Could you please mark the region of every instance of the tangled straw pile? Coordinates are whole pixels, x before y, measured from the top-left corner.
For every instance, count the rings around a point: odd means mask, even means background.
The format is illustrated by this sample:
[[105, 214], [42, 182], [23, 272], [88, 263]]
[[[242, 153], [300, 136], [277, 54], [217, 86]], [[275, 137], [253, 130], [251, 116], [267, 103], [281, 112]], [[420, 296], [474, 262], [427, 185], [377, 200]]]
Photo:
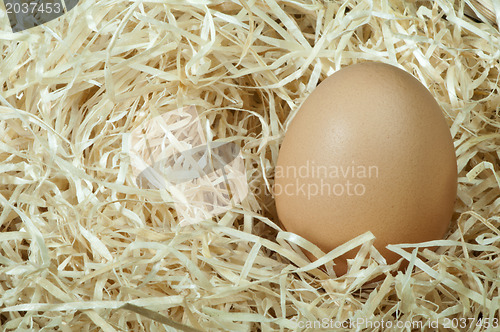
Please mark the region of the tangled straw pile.
[[[249, 331], [291, 330], [322, 319], [406, 322], [429, 324], [436, 320], [451, 326], [453, 318], [490, 320], [499, 319], [500, 229], [500, 94], [500, 32], [490, 21], [476, 22], [463, 15], [466, 1], [299, 1], [257, 0], [253, 1], [83, 0], [69, 14], [39, 27], [13, 35], [4, 10], [0, 10], [1, 79], [0, 120], [0, 324], [5, 332], [29, 328], [66, 331], [160, 331], [164, 330]], [[384, 266], [371, 259], [370, 232], [346, 244], [362, 246], [370, 254], [354, 263], [349, 274], [338, 278], [306, 260], [299, 248], [314, 245], [281, 229], [277, 219], [271, 188], [280, 144], [288, 125], [302, 102], [321, 80], [346, 65], [368, 60], [385, 62], [404, 68], [426, 85], [442, 107], [454, 139], [459, 172], [458, 197], [450, 231], [445, 240], [391, 247], [409, 261], [409, 270], [390, 275], [398, 266]], [[126, 135], [151, 118], [187, 105], [196, 105], [209, 141], [235, 142], [242, 150], [250, 191], [247, 197], [224, 214], [180, 228], [171, 192], [137, 187], [131, 166]], [[438, 251], [424, 250], [415, 256], [401, 249], [439, 245]], [[384, 280], [367, 284], [374, 276], [386, 273]]]

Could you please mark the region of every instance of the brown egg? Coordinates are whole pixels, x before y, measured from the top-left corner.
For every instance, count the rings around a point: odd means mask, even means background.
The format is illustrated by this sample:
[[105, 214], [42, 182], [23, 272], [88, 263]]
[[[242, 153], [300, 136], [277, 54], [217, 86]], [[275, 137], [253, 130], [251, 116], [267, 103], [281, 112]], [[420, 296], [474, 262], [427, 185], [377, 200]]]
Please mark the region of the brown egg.
[[[395, 262], [401, 257], [385, 248], [388, 244], [413, 243], [441, 239], [447, 231], [452, 216], [457, 187], [457, 164], [450, 131], [439, 106], [428, 90], [410, 74], [393, 66], [381, 63], [366, 62], [344, 68], [321, 82], [305, 101], [290, 124], [281, 147], [276, 167], [274, 193], [279, 218], [286, 230], [302, 236], [326, 252], [369, 230], [375, 235], [375, 246], [390, 264]], [[347, 272], [346, 259], [355, 257], [359, 247], [334, 260], [337, 276]], [[316, 258], [309, 253], [305, 252], [311, 260]]]

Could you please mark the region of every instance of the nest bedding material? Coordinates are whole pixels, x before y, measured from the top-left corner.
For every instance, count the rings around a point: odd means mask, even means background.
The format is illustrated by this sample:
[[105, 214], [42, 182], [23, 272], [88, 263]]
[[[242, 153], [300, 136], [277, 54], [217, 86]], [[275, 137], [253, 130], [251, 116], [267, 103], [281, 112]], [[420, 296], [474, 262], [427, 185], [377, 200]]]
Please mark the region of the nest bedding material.
[[[83, 1], [62, 17], [38, 27], [12, 34], [5, 10], [0, 10], [1, 76], [0, 121], [0, 324], [4, 331], [39, 329], [59, 331], [223, 331], [315, 330], [321, 320], [336, 323], [363, 321], [365, 326], [344, 325], [336, 330], [454, 330], [493, 331], [500, 314], [499, 278], [500, 270], [500, 121], [499, 115], [500, 35], [495, 22], [471, 20], [463, 12], [470, 1], [273, 1]], [[274, 167], [285, 131], [299, 106], [320, 81], [343, 66], [363, 61], [382, 61], [405, 69], [421, 81], [437, 99], [449, 124], [456, 151], [459, 174], [458, 195], [450, 230], [444, 240], [390, 247], [410, 263], [407, 270], [395, 273], [399, 264], [387, 266], [372, 245], [373, 235], [365, 233], [323, 256], [315, 245], [282, 229], [276, 215], [272, 193]], [[248, 196], [221, 214], [180, 228], [175, 192], [138, 187], [131, 161], [130, 133], [148, 120], [186, 106], [195, 106], [207, 141], [235, 143], [240, 147], [249, 188]], [[347, 249], [361, 248], [347, 275], [335, 277], [330, 261]], [[311, 264], [301, 252], [300, 247], [324, 257]], [[381, 321], [394, 323], [393, 327], [376, 327]], [[385, 276], [381, 281], [366, 283], [379, 275]]]

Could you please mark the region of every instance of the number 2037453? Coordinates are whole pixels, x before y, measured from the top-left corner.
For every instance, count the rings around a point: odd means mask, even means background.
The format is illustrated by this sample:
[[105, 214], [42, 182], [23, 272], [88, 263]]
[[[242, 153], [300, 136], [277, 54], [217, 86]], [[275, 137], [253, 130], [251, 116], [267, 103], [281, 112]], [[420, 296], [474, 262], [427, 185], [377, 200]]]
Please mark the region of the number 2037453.
[[487, 329], [491, 328], [496, 329], [500, 326], [498, 318], [491, 318], [493, 319], [485, 318], [478, 318], [480, 319], [472, 318], [445, 318], [439, 323], [445, 328], [452, 328], [454, 329], [458, 328], [462, 329], [467, 328], [473, 328], [477, 327]]
[[55, 13], [63, 13], [63, 8], [60, 2], [47, 2], [46, 3], [32, 2], [15, 3], [7, 2], [5, 4], [6, 10], [8, 14], [29, 14], [44, 13], [48, 14]]

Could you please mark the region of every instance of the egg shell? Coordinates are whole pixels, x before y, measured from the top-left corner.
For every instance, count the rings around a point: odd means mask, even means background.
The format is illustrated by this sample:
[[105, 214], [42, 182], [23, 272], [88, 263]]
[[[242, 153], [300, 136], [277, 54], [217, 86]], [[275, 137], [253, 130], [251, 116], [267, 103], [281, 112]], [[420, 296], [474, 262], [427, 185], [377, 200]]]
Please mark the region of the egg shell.
[[[374, 62], [365, 62], [343, 68], [321, 82], [304, 102], [291, 122], [281, 146], [275, 172], [274, 194], [279, 219], [286, 230], [297, 234], [312, 242], [326, 253], [360, 234], [370, 231], [376, 236], [374, 245], [391, 265], [401, 257], [385, 247], [389, 244], [412, 243], [441, 239], [449, 227], [457, 191], [457, 166], [454, 148], [448, 125], [438, 104], [429, 91], [409, 73], [391, 65]], [[337, 276], [347, 272], [346, 260], [356, 256], [359, 247], [334, 260]], [[305, 250], [306, 255], [313, 260], [317, 258]]]

